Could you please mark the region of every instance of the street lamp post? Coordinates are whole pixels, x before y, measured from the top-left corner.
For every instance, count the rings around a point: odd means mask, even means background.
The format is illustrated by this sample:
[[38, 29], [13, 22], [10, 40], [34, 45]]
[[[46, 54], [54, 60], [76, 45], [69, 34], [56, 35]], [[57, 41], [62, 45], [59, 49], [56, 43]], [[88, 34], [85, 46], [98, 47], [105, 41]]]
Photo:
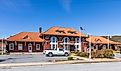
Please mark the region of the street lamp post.
[[80, 28], [80, 53], [82, 50], [82, 38], [81, 40], [82, 32], [83, 28], [81, 26]]

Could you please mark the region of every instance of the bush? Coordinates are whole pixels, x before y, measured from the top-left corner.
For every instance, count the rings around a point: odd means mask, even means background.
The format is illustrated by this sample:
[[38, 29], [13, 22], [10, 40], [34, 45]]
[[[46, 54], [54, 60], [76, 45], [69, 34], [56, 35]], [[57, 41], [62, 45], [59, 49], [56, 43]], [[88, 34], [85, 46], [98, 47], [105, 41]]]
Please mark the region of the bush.
[[68, 60], [73, 60], [73, 57], [70, 57], [69, 55]]
[[88, 57], [88, 53], [84, 52], [83, 52], [79, 55], [82, 57]]
[[92, 58], [112, 58], [114, 56], [113, 51], [114, 50], [108, 49], [101, 49], [103, 50], [98, 50], [95, 52], [90, 53], [92, 54]]
[[75, 55], [82, 57], [88, 57], [88, 53], [86, 52], [79, 52]]
[[[91, 57], [94, 58], [113, 58], [114, 54], [112, 49], [101, 49], [103, 50], [99, 50], [93, 51], [91, 53]], [[85, 57], [89, 57], [89, 54], [86, 52], [75, 52], [76, 56]]]
[[114, 56], [113, 52], [114, 51], [110, 49], [106, 49], [104, 52], [104, 57], [107, 58], [112, 58]]

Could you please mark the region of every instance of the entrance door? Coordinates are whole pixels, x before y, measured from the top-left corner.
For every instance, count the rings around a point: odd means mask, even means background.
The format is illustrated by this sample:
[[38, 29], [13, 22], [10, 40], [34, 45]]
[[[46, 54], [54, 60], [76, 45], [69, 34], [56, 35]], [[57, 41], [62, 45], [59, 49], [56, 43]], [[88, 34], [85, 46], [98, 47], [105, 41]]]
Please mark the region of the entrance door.
[[30, 42], [28, 45], [28, 51], [31, 52], [32, 52], [32, 44]]

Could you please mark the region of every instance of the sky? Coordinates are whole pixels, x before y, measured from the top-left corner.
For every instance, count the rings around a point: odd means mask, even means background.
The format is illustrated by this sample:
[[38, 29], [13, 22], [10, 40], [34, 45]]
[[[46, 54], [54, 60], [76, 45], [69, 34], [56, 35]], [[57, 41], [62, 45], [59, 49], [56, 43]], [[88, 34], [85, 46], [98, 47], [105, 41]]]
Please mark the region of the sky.
[[5, 38], [9, 36], [14, 35], [20, 32], [38, 32], [38, 28], [42, 26], [43, 32], [49, 28], [53, 26], [68, 27], [73, 28], [80, 31], [79, 28], [79, 27], [83, 27], [84, 30], [82, 32], [86, 34], [88, 33], [89, 34], [97, 36], [104, 35], [121, 35], [121, 0], [0, 0], [0, 38], [5, 37]]

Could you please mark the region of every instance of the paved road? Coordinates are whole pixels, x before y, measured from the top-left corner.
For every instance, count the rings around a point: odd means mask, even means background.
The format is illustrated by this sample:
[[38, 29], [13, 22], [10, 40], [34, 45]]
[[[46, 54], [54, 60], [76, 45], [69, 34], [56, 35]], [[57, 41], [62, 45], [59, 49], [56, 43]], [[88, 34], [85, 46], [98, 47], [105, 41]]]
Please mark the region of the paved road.
[[57, 65], [52, 65], [38, 66], [23, 67], [15, 67], [9, 68], [11, 67], [5, 68], [0, 68], [0, 71], [121, 71], [121, 63], [119, 62], [114, 62], [112, 63], [99, 63], [85, 64], [71, 64]]
[[5, 56], [7, 55], [3, 56], [0, 56], [0, 64], [3, 63], [1, 64], [6, 63], [19, 63], [32, 62], [47, 62], [55, 60], [65, 60], [68, 58], [64, 56], [58, 56], [50, 57], [46, 57], [42, 54], [32, 54], [34, 55], [28, 54], [18, 54], [20, 55], [16, 54], [11, 54], [13, 55], [9, 55]]

